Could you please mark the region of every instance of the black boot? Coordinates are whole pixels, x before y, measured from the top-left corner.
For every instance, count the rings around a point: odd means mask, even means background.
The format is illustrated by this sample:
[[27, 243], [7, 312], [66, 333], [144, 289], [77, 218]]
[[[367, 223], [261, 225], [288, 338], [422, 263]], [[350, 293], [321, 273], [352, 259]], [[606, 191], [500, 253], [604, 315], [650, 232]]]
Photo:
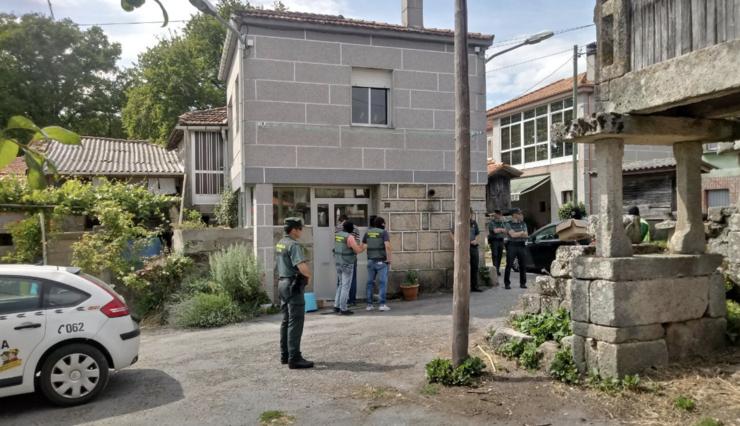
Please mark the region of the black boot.
[[305, 369], [312, 368], [314, 367], [314, 363], [305, 359], [301, 357], [301, 358], [295, 360], [291, 360], [288, 364], [289, 365], [289, 369]]

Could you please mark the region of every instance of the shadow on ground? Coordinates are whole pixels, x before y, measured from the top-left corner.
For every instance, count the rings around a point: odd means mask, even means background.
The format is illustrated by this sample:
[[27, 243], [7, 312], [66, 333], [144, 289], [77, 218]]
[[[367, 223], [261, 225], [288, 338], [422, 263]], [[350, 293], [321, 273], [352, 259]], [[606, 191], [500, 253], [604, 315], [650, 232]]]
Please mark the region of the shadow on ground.
[[327, 362], [318, 361], [316, 364], [316, 370], [331, 370], [357, 372], [379, 372], [379, 373], [413, 368], [415, 364], [393, 365], [389, 365], [368, 363], [360, 361], [345, 362], [341, 362], [325, 361]]
[[87, 422], [94, 422], [123, 415], [166, 405], [184, 399], [183, 389], [179, 382], [169, 375], [159, 370], [153, 369], [129, 369], [113, 374], [105, 391], [95, 400], [85, 405], [66, 408], [60, 408], [49, 403], [39, 394], [29, 394], [3, 398], [0, 408], [0, 424], [12, 424], [16, 416], [32, 416], [24, 421], [34, 423], [33, 417], [42, 417], [47, 419], [53, 415], [55, 425], [74, 425]]

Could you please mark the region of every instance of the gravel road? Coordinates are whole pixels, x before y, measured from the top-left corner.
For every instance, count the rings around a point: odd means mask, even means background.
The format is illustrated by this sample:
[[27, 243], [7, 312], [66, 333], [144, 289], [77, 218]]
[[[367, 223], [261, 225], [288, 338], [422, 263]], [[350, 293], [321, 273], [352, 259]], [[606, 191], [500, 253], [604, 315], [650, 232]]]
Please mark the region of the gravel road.
[[[0, 400], [0, 425], [60, 424], [165, 425], [206, 424], [253, 425], [265, 410], [280, 410], [295, 417], [296, 423], [309, 425], [360, 424], [498, 424], [496, 419], [465, 416], [424, 401], [418, 392], [424, 381], [424, 364], [436, 356], [448, 353], [451, 324], [451, 294], [428, 296], [416, 302], [394, 302], [390, 312], [366, 312], [361, 308], [351, 317], [314, 313], [308, 315], [303, 340], [303, 354], [318, 364], [313, 370], [290, 370], [280, 364], [278, 346], [280, 316], [272, 316], [220, 329], [193, 331], [166, 329], [145, 330], [142, 336], [141, 359], [134, 367], [114, 374], [105, 393], [96, 401], [85, 406], [66, 409], [53, 408], [36, 395], [17, 396]], [[523, 290], [495, 288], [481, 293], [473, 293], [471, 305], [471, 332], [480, 336], [488, 328], [503, 321]], [[555, 414], [546, 423], [567, 424], [575, 420], [567, 414]]]

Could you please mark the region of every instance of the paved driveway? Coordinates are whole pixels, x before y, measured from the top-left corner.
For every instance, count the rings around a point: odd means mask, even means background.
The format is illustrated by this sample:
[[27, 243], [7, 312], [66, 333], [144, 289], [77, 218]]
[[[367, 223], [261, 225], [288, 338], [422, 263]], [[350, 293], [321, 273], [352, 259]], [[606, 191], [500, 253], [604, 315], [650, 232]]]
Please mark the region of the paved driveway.
[[[225, 328], [197, 331], [162, 329], [145, 331], [142, 338], [141, 359], [135, 366], [112, 376], [108, 389], [100, 399], [86, 406], [64, 409], [50, 408], [38, 395], [19, 396], [0, 400], [0, 425], [58, 424], [65, 425], [86, 423], [128, 425], [213, 424], [256, 424], [260, 413], [267, 410], [281, 410], [295, 416], [298, 424], [491, 424], [490, 419], [456, 417], [430, 404], [421, 404], [417, 400], [424, 376], [424, 364], [434, 357], [449, 352], [451, 321], [451, 295], [436, 295], [414, 302], [391, 302], [392, 311], [383, 313], [359, 311], [350, 317], [313, 313], [307, 317], [303, 348], [304, 356], [317, 362], [317, 368], [303, 371], [291, 370], [279, 364], [278, 342], [279, 316], [272, 316]], [[481, 333], [495, 323], [502, 322], [523, 290], [517, 289], [509, 291], [497, 288], [473, 294], [471, 308], [471, 331]], [[390, 397], [396, 401], [372, 407], [372, 399]]]

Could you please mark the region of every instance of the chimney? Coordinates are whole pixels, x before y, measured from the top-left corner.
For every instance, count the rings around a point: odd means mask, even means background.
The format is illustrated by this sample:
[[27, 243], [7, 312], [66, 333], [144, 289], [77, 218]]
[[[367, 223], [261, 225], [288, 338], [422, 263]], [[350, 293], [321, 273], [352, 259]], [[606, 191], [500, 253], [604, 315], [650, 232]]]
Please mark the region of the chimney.
[[402, 0], [402, 24], [405, 26], [415, 28], [423, 28], [423, 0]]
[[596, 78], [596, 65], [597, 45], [594, 41], [586, 46], [587, 65], [586, 76], [588, 81], [595, 82]]

